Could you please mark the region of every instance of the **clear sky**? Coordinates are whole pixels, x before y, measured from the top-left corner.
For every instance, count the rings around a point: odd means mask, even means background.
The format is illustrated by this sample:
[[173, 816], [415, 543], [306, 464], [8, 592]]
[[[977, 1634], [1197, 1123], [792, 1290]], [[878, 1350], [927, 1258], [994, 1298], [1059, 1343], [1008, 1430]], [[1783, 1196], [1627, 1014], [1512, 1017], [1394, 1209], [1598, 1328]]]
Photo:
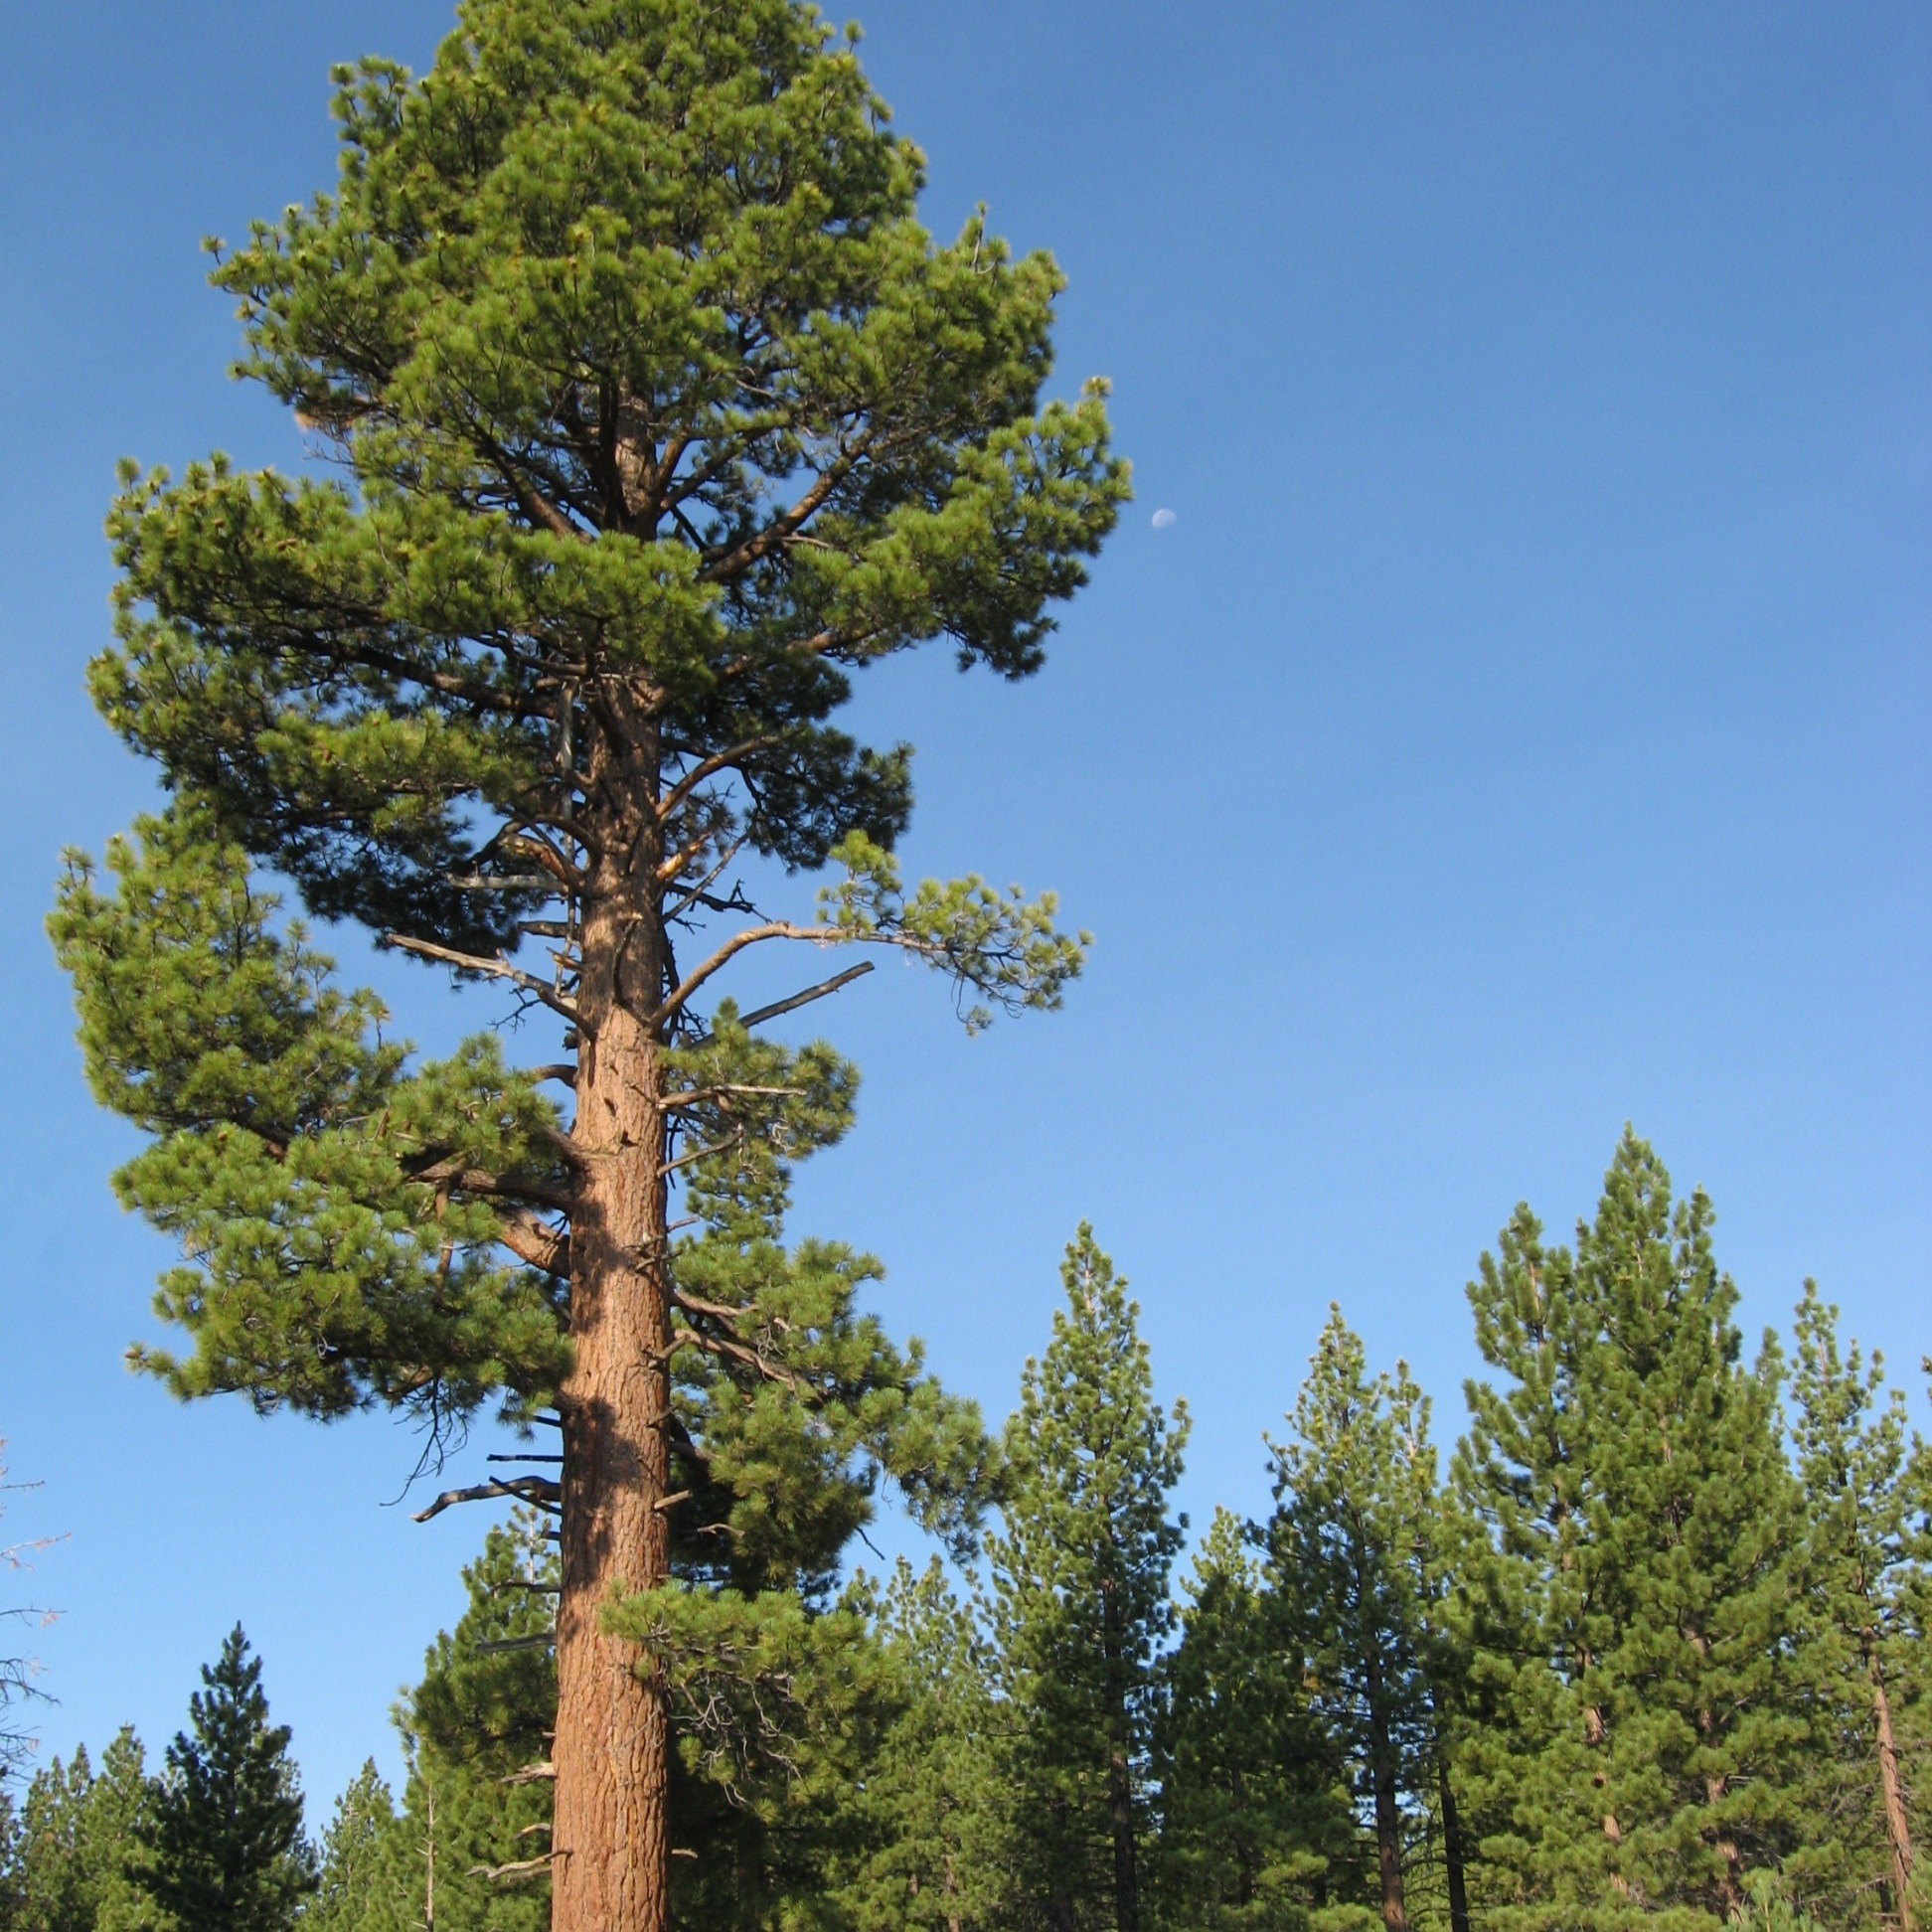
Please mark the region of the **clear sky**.
[[[1455, 1434], [1472, 1356], [1461, 1286], [1520, 1198], [1561, 1231], [1586, 1208], [1626, 1118], [1713, 1199], [1748, 1332], [1785, 1318], [1807, 1273], [1906, 1371], [1932, 1345], [1932, 10], [1917, 6], [1414, 6], [1110, 0], [881, 0], [865, 14], [869, 69], [932, 163], [927, 221], [949, 235], [983, 198], [998, 229], [1067, 269], [1059, 381], [1107, 373], [1140, 494], [1039, 679], [1015, 690], [930, 657], [871, 677], [862, 722], [922, 747], [910, 867], [1052, 885], [1099, 944], [1064, 1013], [963, 1040], [930, 978], [886, 970], [815, 1016], [868, 1070], [859, 1132], [806, 1176], [797, 1227], [870, 1245], [889, 1263], [885, 1310], [997, 1417], [1050, 1318], [1059, 1245], [1085, 1215], [1136, 1285], [1162, 1387], [1197, 1410], [1185, 1506], [1266, 1508], [1261, 1432], [1288, 1406], [1329, 1301], [1339, 1298], [1380, 1362], [1405, 1353]], [[196, 248], [331, 179], [326, 65], [368, 51], [423, 64], [449, 19], [443, 0], [71, 0], [8, 8], [0, 94], [0, 1429], [16, 1479], [9, 1533], [68, 1532], [22, 1587], [65, 1613], [41, 1634], [49, 1751], [133, 1719], [155, 1747], [180, 1723], [196, 1666], [242, 1618], [320, 1801], [371, 1751], [394, 1763], [386, 1707], [457, 1601], [455, 1571], [482, 1535], [475, 1511], [417, 1528], [393, 1507], [414, 1453], [408, 1432], [378, 1418], [326, 1429], [222, 1403], [186, 1410], [120, 1368], [165, 1249], [112, 1206], [105, 1175], [134, 1142], [84, 1094], [67, 996], [40, 931], [62, 844], [97, 845], [141, 806], [149, 780], [87, 709], [81, 667], [106, 638], [103, 516], [116, 456], [294, 464], [297, 438], [266, 399], [224, 380], [235, 328]], [[373, 962], [359, 934], [334, 943], [429, 1043], [461, 1025], [436, 979]]]

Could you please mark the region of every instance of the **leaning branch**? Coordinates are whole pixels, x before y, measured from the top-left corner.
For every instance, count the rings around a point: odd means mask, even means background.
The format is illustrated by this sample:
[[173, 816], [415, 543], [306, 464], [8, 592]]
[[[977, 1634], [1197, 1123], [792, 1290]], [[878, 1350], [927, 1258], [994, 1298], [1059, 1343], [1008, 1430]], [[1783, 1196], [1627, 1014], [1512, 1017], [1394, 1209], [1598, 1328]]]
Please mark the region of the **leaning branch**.
[[753, 752], [770, 747], [779, 741], [776, 733], [763, 733], [740, 741], [702, 760], [676, 783], [655, 808], [657, 822], [664, 825], [705, 781], [734, 766]]

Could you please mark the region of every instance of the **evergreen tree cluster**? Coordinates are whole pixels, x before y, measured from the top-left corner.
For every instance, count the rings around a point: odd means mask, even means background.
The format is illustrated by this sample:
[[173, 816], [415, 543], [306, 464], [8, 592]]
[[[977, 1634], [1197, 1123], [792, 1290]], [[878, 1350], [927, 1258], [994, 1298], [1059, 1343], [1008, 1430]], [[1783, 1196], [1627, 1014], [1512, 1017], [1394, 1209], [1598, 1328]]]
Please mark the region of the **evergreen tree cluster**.
[[[1926, 1777], [1932, 1766], [1932, 1451], [1908, 1429], [1903, 1401], [1808, 1283], [1786, 1354], [1771, 1334], [1747, 1363], [1701, 1194], [1679, 1200], [1651, 1149], [1626, 1134], [1593, 1218], [1562, 1248], [1520, 1208], [1468, 1288], [1486, 1376], [1468, 1386], [1469, 1428], [1444, 1462], [1431, 1439], [1430, 1403], [1402, 1366], [1378, 1372], [1337, 1309], [1269, 1456], [1275, 1506], [1259, 1524], [1216, 1510], [1177, 1592], [1171, 1573], [1188, 1526], [1170, 1507], [1188, 1432], [1185, 1406], [1159, 1402], [1136, 1304], [1085, 1226], [1066, 1251], [1062, 1303], [992, 1458], [998, 1518], [973, 1547], [838, 1585], [839, 1533], [787, 1573], [788, 1619], [766, 1603], [678, 1683], [672, 1924], [848, 1932], [1531, 1932], [1903, 1927], [1928, 1923]], [[0, 1927], [19, 1932], [312, 1925], [333, 1932], [537, 1932], [550, 1915], [557, 1553], [543, 1511], [520, 1508], [464, 1572], [468, 1606], [397, 1709], [406, 1769], [399, 1798], [366, 1766], [310, 1849], [285, 1748], [237, 1631], [156, 1777], [131, 1732], [42, 1772], [0, 1819]]]

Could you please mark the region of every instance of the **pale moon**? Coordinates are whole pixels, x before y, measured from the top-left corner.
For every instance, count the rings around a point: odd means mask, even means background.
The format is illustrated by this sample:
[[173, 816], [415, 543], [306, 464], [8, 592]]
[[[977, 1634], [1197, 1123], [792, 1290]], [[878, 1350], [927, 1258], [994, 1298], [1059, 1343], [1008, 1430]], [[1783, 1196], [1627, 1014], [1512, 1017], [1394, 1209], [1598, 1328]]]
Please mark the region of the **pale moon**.
[[1157, 530], [1165, 530], [1171, 528], [1177, 520], [1176, 513], [1170, 508], [1160, 508], [1155, 511], [1151, 519], [1153, 528]]

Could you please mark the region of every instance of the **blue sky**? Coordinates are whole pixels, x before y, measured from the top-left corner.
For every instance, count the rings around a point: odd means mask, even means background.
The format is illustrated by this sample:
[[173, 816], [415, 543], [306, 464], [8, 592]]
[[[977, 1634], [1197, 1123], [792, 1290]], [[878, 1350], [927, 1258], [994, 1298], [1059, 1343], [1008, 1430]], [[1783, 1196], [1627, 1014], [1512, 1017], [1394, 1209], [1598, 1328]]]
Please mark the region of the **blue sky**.
[[[1748, 1331], [1784, 1319], [1807, 1273], [1905, 1370], [1932, 1345], [1932, 14], [1922, 7], [1463, 7], [882, 0], [865, 14], [869, 69], [932, 163], [927, 221], [950, 234], [983, 198], [997, 229], [1066, 267], [1060, 378], [1107, 373], [1140, 494], [1039, 680], [1017, 689], [954, 674], [939, 652], [871, 677], [860, 722], [922, 747], [910, 866], [1055, 886], [1099, 945], [1064, 1014], [962, 1039], [938, 984], [883, 971], [818, 1018], [868, 1071], [859, 1132], [805, 1177], [797, 1226], [872, 1246], [890, 1266], [882, 1305], [997, 1416], [1050, 1318], [1059, 1246], [1085, 1215], [1136, 1285], [1162, 1385], [1197, 1411], [1185, 1506], [1266, 1507], [1260, 1433], [1287, 1407], [1331, 1298], [1384, 1361], [1406, 1354], [1454, 1436], [1471, 1356], [1461, 1285], [1517, 1200], [1562, 1230], [1585, 1209], [1626, 1118], [1713, 1199]], [[328, 182], [327, 63], [372, 50], [422, 65], [449, 19], [441, 0], [75, 0], [14, 13], [0, 85], [0, 1429], [15, 1478], [10, 1534], [67, 1533], [22, 1587], [65, 1613], [40, 1635], [50, 1751], [133, 1719], [155, 1747], [179, 1724], [196, 1666], [242, 1618], [320, 1800], [371, 1751], [394, 1763], [386, 1707], [457, 1601], [455, 1573], [484, 1527], [460, 1511], [419, 1530], [393, 1503], [414, 1454], [407, 1432], [377, 1418], [325, 1429], [219, 1404], [186, 1410], [120, 1368], [164, 1249], [113, 1207], [104, 1178], [133, 1140], [89, 1104], [41, 921], [63, 844], [97, 845], [142, 805], [148, 780], [87, 710], [80, 672], [106, 635], [101, 524], [115, 458], [298, 461], [287, 421], [224, 375], [236, 335], [195, 247]], [[480, 1019], [343, 932], [334, 949], [430, 1043]]]

